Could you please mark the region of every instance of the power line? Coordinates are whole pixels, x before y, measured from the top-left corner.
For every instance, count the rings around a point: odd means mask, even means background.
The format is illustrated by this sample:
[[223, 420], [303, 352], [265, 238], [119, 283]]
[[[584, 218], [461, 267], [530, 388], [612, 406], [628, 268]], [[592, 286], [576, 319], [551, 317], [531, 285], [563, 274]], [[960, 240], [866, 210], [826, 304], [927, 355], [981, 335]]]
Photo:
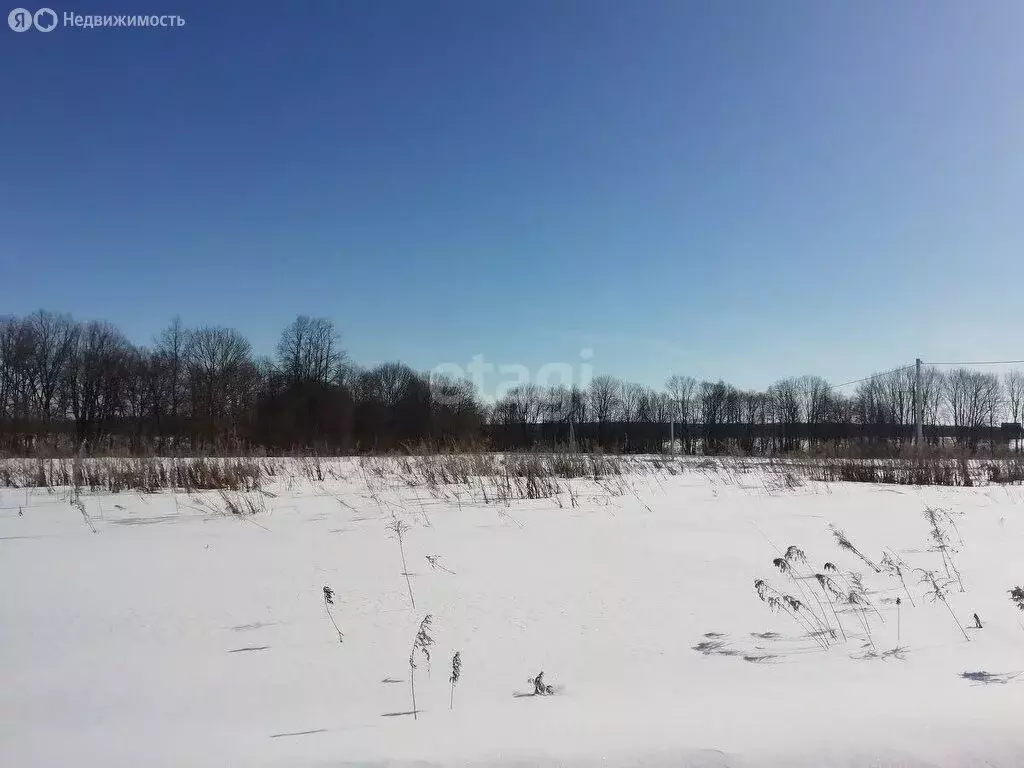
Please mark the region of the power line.
[[1002, 365], [1015, 364], [1017, 365], [1024, 364], [1024, 360], [1003, 360], [1001, 361], [971, 361], [949, 362], [936, 362], [926, 361], [925, 364], [938, 366], [943, 365], [981, 366], [986, 365]]
[[838, 384], [826, 386], [820, 390], [814, 389], [801, 389], [796, 391], [800, 394], [814, 397], [826, 392], [841, 388], [906, 370], [914, 369], [916, 364], [909, 364], [885, 371], [869, 375], [864, 377]]
[[910, 364], [879, 373], [874, 374], [840, 384], [828, 386], [828, 390], [836, 389], [848, 386], [895, 373], [915, 368], [915, 364]]

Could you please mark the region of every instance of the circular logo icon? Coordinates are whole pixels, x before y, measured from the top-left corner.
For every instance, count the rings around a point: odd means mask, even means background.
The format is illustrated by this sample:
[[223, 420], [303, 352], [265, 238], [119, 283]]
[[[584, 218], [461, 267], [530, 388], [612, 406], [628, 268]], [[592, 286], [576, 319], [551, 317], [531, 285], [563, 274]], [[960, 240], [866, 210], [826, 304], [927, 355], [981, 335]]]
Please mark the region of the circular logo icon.
[[27, 31], [33, 27], [33, 13], [23, 8], [15, 8], [8, 13], [8, 24], [11, 29], [16, 32], [22, 32]]
[[33, 19], [35, 26], [40, 32], [51, 32], [57, 25], [57, 17], [55, 12], [49, 8], [41, 8], [35, 12]]

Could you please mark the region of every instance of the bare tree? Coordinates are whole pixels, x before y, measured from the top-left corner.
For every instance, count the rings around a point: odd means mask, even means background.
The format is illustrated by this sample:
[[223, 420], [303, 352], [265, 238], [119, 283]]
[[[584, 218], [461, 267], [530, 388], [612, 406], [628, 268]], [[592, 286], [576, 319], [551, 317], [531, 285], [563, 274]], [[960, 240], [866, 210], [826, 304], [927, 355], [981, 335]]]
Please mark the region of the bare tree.
[[[1004, 388], [1006, 395], [1006, 401], [1011, 422], [1020, 424], [1024, 415], [1024, 372], [1017, 370], [1007, 372], [1004, 378]], [[1017, 450], [1020, 451], [1022, 440], [1017, 439]]]
[[122, 370], [121, 395], [121, 402], [120, 406], [121, 416], [134, 425], [133, 436], [135, 444], [139, 444], [142, 439], [146, 423], [155, 412], [153, 399], [154, 389], [154, 354], [146, 348], [137, 348], [127, 343], [120, 366]]
[[132, 347], [120, 331], [108, 323], [90, 322], [81, 325], [75, 335], [76, 347], [66, 367], [63, 383], [65, 396], [75, 423], [79, 440], [90, 440], [100, 435], [104, 424], [112, 421], [123, 407], [128, 355]]
[[762, 428], [767, 424], [769, 407], [768, 398], [765, 393], [753, 391], [739, 392], [739, 406], [740, 410], [739, 421], [750, 428], [748, 434], [741, 439], [741, 448], [748, 452], [765, 449], [764, 441], [757, 441], [753, 434], [753, 428]]
[[879, 378], [888, 414], [887, 423], [903, 426], [913, 424], [915, 420], [914, 407], [915, 371], [911, 368], [902, 368]]
[[644, 388], [638, 384], [627, 382], [621, 382], [619, 390], [620, 420], [627, 423], [640, 421], [640, 413], [644, 396]]
[[432, 403], [432, 417], [441, 438], [469, 441], [475, 437], [482, 422], [483, 412], [474, 386], [471, 381], [439, 375], [434, 375], [430, 380]]
[[1024, 415], [1024, 372], [1018, 370], [1014, 370], [1007, 373], [1004, 377], [1004, 388], [1006, 395], [1006, 400], [1011, 421], [1019, 423]]
[[157, 336], [155, 353], [153, 363], [156, 368], [156, 376], [153, 381], [154, 409], [157, 420], [165, 414], [175, 421], [184, 415], [184, 406], [186, 386], [186, 361], [185, 357], [189, 340], [189, 332], [184, 326], [180, 317], [175, 317], [165, 329]]
[[580, 424], [588, 420], [588, 401], [587, 394], [583, 389], [576, 385], [570, 389], [568, 405], [569, 411], [567, 418], [572, 424]]
[[675, 408], [675, 403], [669, 394], [665, 392], [656, 392], [650, 389], [648, 389], [652, 417], [651, 420], [658, 423], [666, 423], [674, 418]]
[[943, 396], [946, 385], [945, 375], [938, 369], [933, 366], [929, 366], [922, 369], [921, 381], [922, 415], [925, 424], [938, 424], [942, 422]]
[[78, 327], [68, 315], [60, 315], [40, 310], [28, 318], [28, 331], [31, 336], [31, 353], [29, 363], [30, 384], [39, 418], [45, 422], [53, 418], [55, 401], [67, 368], [75, 351]]
[[697, 389], [697, 381], [691, 376], [673, 375], [665, 382], [668, 393], [675, 404], [674, 417], [683, 426], [682, 433], [684, 437], [684, 450], [689, 454], [693, 449], [692, 440], [687, 426], [695, 421], [693, 409], [694, 395]]
[[516, 403], [516, 408], [524, 424], [535, 424], [540, 422], [545, 402], [541, 388], [534, 384], [521, 384], [511, 389], [506, 396]]
[[829, 405], [830, 411], [829, 422], [837, 424], [853, 424], [856, 419], [855, 399], [838, 392], [833, 392], [830, 398]]
[[478, 410], [478, 405], [475, 390], [471, 381], [463, 379], [459, 379], [443, 374], [433, 374], [430, 378], [430, 382], [433, 400], [435, 404], [442, 405], [456, 413], [461, 413]]
[[882, 381], [882, 377], [874, 376], [859, 384], [853, 396], [853, 408], [855, 416], [857, 422], [864, 425], [878, 425], [890, 423], [891, 411]]
[[542, 389], [540, 395], [542, 399], [541, 412], [541, 420], [548, 423], [559, 423], [568, 421], [570, 412], [570, 389], [562, 384]]
[[301, 314], [290, 325], [285, 328], [277, 345], [278, 364], [288, 380], [293, 384], [305, 382], [314, 382], [326, 384], [334, 378], [345, 358], [338, 344], [338, 335], [332, 322], [325, 318], [312, 318]]
[[675, 405], [675, 418], [684, 424], [690, 422], [692, 418], [692, 405], [694, 393], [698, 385], [694, 378], [688, 376], [672, 375], [666, 382], [666, 388]]
[[[495, 403], [492, 413], [492, 421], [507, 428], [519, 427], [518, 433], [520, 444], [529, 445], [536, 435], [531, 426], [540, 423], [545, 414], [545, 409], [548, 404], [547, 393], [534, 384], [522, 384], [512, 388]], [[506, 435], [507, 440], [518, 431], [510, 430]]]
[[258, 372], [251, 358], [251, 344], [234, 329], [219, 327], [202, 327], [189, 334], [185, 357], [187, 361], [190, 392], [192, 401], [192, 412], [199, 422], [200, 432], [205, 439], [214, 441], [219, 435], [229, 436], [235, 431], [240, 414], [233, 410], [252, 394], [250, 384]]
[[770, 386], [767, 393], [774, 415], [774, 420], [779, 426], [779, 433], [783, 450], [794, 450], [799, 448], [799, 441], [798, 426], [804, 419], [805, 414], [804, 409], [807, 398], [802, 388], [800, 380], [795, 378], [785, 378]]
[[804, 420], [810, 424], [818, 424], [826, 422], [829, 414], [832, 388], [824, 378], [814, 375], [804, 375], [799, 378], [796, 383], [801, 401], [801, 410]]
[[698, 396], [699, 415], [703, 426], [703, 450], [706, 454], [718, 452], [722, 447], [722, 441], [717, 429], [718, 425], [725, 422], [726, 402], [731, 388], [723, 380], [717, 382], [701, 381]]
[[32, 334], [28, 323], [14, 317], [2, 317], [0, 321], [0, 419], [7, 418], [13, 420], [23, 419], [28, 416], [31, 406], [31, 375], [30, 364], [32, 357]]
[[1004, 407], [1004, 393], [1001, 380], [995, 373], [983, 374], [982, 404], [985, 420], [990, 429], [993, 429], [998, 422]]
[[768, 394], [775, 412], [775, 416], [778, 422], [784, 424], [796, 424], [802, 422], [804, 415], [803, 407], [805, 400], [799, 379], [793, 378], [787, 378], [779, 381], [769, 387]]
[[655, 423], [663, 420], [659, 418], [659, 395], [653, 388], [641, 385], [639, 385], [636, 394], [637, 403], [636, 414], [636, 421], [640, 423]]
[[369, 385], [367, 394], [387, 407], [396, 407], [405, 396], [416, 374], [409, 366], [399, 362], [388, 362], [377, 366], [364, 373], [364, 378]]
[[[1001, 390], [998, 377], [993, 374], [983, 373], [964, 368], [958, 368], [949, 372], [946, 376], [945, 394], [948, 410], [954, 426], [962, 429], [960, 442], [965, 442], [965, 431], [989, 425], [993, 427], [1001, 400]], [[975, 447], [976, 439], [972, 437], [970, 441], [971, 447]]]
[[606, 424], [613, 420], [619, 408], [619, 398], [621, 389], [619, 381], [613, 377], [604, 375], [592, 379], [589, 389], [589, 407], [593, 418], [600, 424]]

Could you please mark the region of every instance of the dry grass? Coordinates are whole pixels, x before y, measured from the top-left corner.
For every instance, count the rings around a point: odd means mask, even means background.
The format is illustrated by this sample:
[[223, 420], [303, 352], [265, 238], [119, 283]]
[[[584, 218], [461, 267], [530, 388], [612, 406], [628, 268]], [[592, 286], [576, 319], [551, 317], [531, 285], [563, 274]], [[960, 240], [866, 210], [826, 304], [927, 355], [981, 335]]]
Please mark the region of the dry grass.
[[222, 489], [219, 494], [225, 512], [236, 516], [255, 515], [268, 511], [265, 498], [262, 494], [245, 492], [229, 492]]
[[155, 492], [168, 489], [178, 489], [187, 491], [214, 490], [249, 491], [258, 489], [268, 472], [265, 460], [254, 458], [140, 458], [118, 457], [86, 458], [64, 458], [0, 459], [0, 487], [71, 487], [91, 491], [121, 492], [126, 491]]
[[556, 451], [502, 454], [482, 453], [420, 454], [395, 457], [370, 456], [360, 458], [359, 463], [363, 476], [370, 485], [392, 483], [408, 487], [423, 487], [436, 498], [460, 501], [463, 496], [489, 504], [506, 505], [514, 501], [536, 499], [557, 499], [563, 494], [569, 494], [571, 504], [575, 504], [575, 492], [567, 480], [587, 480], [599, 485], [602, 492], [612, 495], [623, 495], [632, 491], [631, 479], [645, 475], [678, 474], [684, 464], [680, 461], [650, 460], [642, 457]]
[[625, 455], [560, 450], [501, 454], [484, 452], [424, 453], [408, 455], [375, 455], [344, 459], [313, 456], [273, 457], [132, 457], [128, 456], [0, 458], [0, 487], [74, 487], [83, 491], [136, 492], [227, 490], [239, 492], [257, 490], [269, 483], [304, 481], [317, 485], [351, 478], [354, 467], [368, 484], [382, 488], [425, 488], [433, 497], [457, 500], [466, 497], [500, 505], [524, 499], [553, 499], [577, 493], [570, 481], [589, 481], [599, 486], [600, 493], [615, 496], [633, 494], [636, 482], [695, 472], [729, 485], [739, 484], [743, 476], [759, 473], [767, 490], [774, 492], [797, 491], [807, 482], [860, 482], [901, 485], [975, 486], [993, 484], [1024, 484], [1024, 454], [972, 460], [964, 451], [911, 452], [890, 458], [864, 458], [838, 455], [779, 458], [710, 457], [700, 458]]
[[953, 451], [921, 453], [908, 452], [905, 456], [890, 458], [859, 458], [832, 456], [827, 457], [771, 460], [767, 463], [775, 472], [798, 471], [810, 480], [825, 482], [854, 482], [899, 485], [929, 485], [959, 487], [970, 487], [992, 484], [1024, 484], [1024, 457], [1013, 455], [982, 460], [972, 459], [965, 453]]
[[347, 460], [332, 460], [314, 456], [286, 457], [145, 457], [111, 456], [86, 458], [75, 457], [0, 458], [0, 487], [23, 488], [37, 487], [48, 488], [74, 487], [90, 491], [154, 493], [165, 490], [176, 490], [188, 492], [212, 490], [251, 491], [260, 489], [267, 483], [300, 479], [315, 483], [343, 480], [349, 477]]

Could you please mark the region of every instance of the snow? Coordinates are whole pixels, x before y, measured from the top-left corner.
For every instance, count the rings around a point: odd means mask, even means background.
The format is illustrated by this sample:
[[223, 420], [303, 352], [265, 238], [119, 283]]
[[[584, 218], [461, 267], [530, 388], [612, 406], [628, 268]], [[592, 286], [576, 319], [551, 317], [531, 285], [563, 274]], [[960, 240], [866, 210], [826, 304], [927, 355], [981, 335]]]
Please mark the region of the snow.
[[[1018, 487], [928, 488], [809, 483], [787, 489], [762, 469], [634, 474], [621, 489], [588, 480], [563, 481], [558, 499], [524, 500], [503, 507], [449, 487], [442, 498], [393, 474], [373, 478], [353, 460], [337, 460], [343, 477], [318, 483], [283, 475], [259, 497], [267, 511], [250, 518], [224, 514], [220, 493], [82, 494], [88, 525], [68, 489], [0, 489], [0, 766], [318, 766], [358, 764], [805, 766], [1024, 766], [1024, 614], [1009, 601], [1008, 589], [1024, 582], [1024, 490]], [[806, 551], [815, 571], [826, 561], [861, 574], [884, 623], [871, 613], [869, 625], [880, 653], [897, 647], [897, 598], [900, 594], [900, 656], [866, 657], [864, 632], [853, 613], [839, 614], [850, 640], [823, 651], [790, 618], [770, 611], [753, 590], [756, 577], [788, 592], [795, 588], [771, 563], [792, 543]], [[906, 575], [915, 608], [897, 582], [837, 546], [828, 526], [836, 525], [874, 562], [889, 547], [909, 564], [945, 575], [940, 555], [930, 550], [926, 506], [950, 509], [964, 543], [953, 556], [967, 591], [951, 586], [948, 603], [966, 628], [977, 611], [985, 626], [965, 638], [942, 603], [927, 602], [916, 574]], [[432, 666], [416, 669], [417, 720], [411, 716], [408, 657], [420, 620], [433, 615]], [[411, 526], [403, 542], [417, 608], [411, 607], [398, 544], [386, 529], [394, 514]], [[542, 669], [557, 695], [534, 697], [528, 680]], [[345, 637], [341, 644], [324, 608], [322, 586], [335, 589], [333, 613]], [[460, 650], [463, 671], [449, 710], [451, 655]], [[980, 672], [993, 676], [985, 683], [962, 675]]]

